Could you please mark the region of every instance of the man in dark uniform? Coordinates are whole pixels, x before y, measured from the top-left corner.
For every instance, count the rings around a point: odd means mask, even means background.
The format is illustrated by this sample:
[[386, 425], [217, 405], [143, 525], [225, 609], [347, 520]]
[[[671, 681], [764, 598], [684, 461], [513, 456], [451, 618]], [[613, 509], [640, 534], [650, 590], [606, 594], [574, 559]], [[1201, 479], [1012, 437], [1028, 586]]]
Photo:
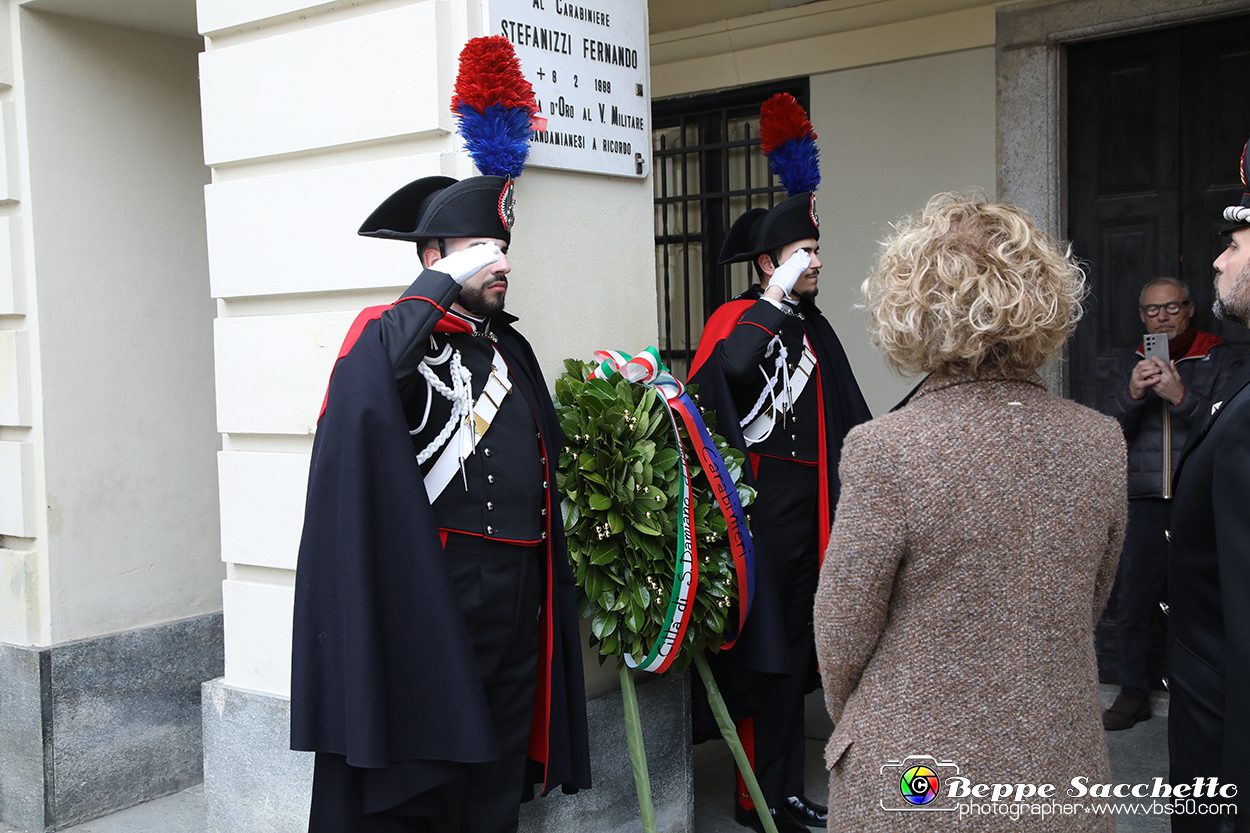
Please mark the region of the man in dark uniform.
[[1189, 287], [1177, 278], [1162, 277], [1145, 283], [1139, 297], [1139, 316], [1148, 333], [1167, 336], [1170, 362], [1156, 356], [1145, 360], [1142, 346], [1120, 358], [1112, 368], [1102, 412], [1120, 421], [1128, 447], [1128, 524], [1117, 577], [1116, 626], [1120, 693], [1102, 718], [1107, 731], [1124, 730], [1151, 716], [1147, 659], [1152, 618], [1166, 595], [1167, 543], [1165, 536], [1171, 506], [1173, 464], [1185, 444], [1189, 431], [1208, 416], [1213, 394], [1240, 368], [1241, 358], [1220, 337], [1189, 325], [1193, 310]]
[[[1177, 465], [1169, 540], [1169, 745], [1171, 781], [1208, 810], [1219, 811], [1219, 805], [1235, 804], [1235, 811], [1172, 815], [1172, 831], [1230, 831], [1250, 829], [1250, 712], [1244, 707], [1250, 683], [1250, 511], [1250, 366], [1246, 365], [1215, 393], [1208, 417], [1192, 434]], [[1250, 192], [1248, 188], [1239, 205], [1225, 209], [1227, 247], [1214, 264], [1216, 274], [1214, 312], [1221, 319], [1250, 327]], [[1242, 155], [1242, 184], [1247, 183], [1246, 156]]]
[[[838, 495], [837, 465], [845, 432], [871, 417], [836, 335], [815, 304], [820, 266], [815, 194], [802, 192], [769, 209], [751, 209], [732, 225], [721, 253], [721, 263], [753, 262], [762, 282], [718, 310], [707, 323], [691, 372], [691, 381], [699, 385], [700, 404], [717, 414], [717, 430], [749, 457], [758, 495], [749, 513], [758, 566], [756, 604], [737, 645], [717, 658], [716, 671], [740, 718], [739, 731], [779, 831], [802, 831], [805, 826], [825, 826], [827, 809], [804, 797], [804, 695], [817, 687], [812, 619], [814, 593]], [[762, 829], [740, 775], [734, 816], [740, 824]]]
[[297, 575], [292, 688], [292, 748], [317, 752], [309, 831], [458, 831], [508, 833], [517, 829], [519, 805], [534, 782], [571, 791], [590, 786], [584, 692], [574, 587], [566, 553], [553, 467], [562, 439], [545, 382], [531, 349], [503, 308], [507, 289], [513, 179], [481, 175], [461, 182], [443, 176], [416, 180], [392, 195], [366, 220], [360, 234], [416, 242], [424, 270], [396, 304], [364, 311], [353, 326], [334, 370], [316, 437]]

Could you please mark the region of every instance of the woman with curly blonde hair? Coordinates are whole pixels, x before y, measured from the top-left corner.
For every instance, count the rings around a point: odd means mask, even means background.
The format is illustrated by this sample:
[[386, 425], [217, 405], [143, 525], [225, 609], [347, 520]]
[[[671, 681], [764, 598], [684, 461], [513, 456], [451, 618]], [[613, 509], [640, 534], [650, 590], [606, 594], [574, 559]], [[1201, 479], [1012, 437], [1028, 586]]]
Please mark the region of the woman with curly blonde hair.
[[[816, 597], [815, 630], [827, 707], [836, 727], [825, 752], [830, 774], [829, 829], [852, 831], [943, 830], [1114, 830], [1115, 815], [1056, 810], [1025, 786], [1008, 798], [964, 792], [980, 784], [1052, 785], [1050, 799], [1069, 804], [1088, 800], [1068, 795], [1073, 777], [1102, 784], [1111, 780], [1100, 714], [1093, 632], [1114, 578], [1125, 518], [1125, 451], [1117, 422], [1050, 393], [1036, 370], [1059, 350], [1080, 318], [1085, 278], [1070, 256], [1019, 208], [942, 193], [897, 226], [864, 290], [874, 339], [894, 368], [907, 374], [930, 374], [904, 407], [849, 432], [841, 458], [842, 491]], [[1052, 812], [1007, 806], [1028, 799]]]

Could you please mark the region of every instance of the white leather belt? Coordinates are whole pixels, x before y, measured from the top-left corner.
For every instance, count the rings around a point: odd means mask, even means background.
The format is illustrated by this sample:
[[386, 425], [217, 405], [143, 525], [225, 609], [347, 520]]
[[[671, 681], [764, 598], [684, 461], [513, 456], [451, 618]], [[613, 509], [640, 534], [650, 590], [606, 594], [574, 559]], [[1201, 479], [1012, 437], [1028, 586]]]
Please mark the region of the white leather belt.
[[805, 334], [804, 339], [804, 348], [800, 361], [791, 375], [788, 392], [777, 399], [775, 411], [772, 406], [767, 408], [753, 421], [743, 429], [743, 436], [748, 446], [758, 443], [770, 435], [778, 415], [783, 415], [791, 410], [799, 398], [816, 367], [816, 358]]
[[431, 504], [439, 497], [461, 466], [461, 461], [471, 455], [495, 418], [504, 399], [512, 389], [506, 364], [496, 347], [494, 351], [491, 373], [481, 394], [453, 437], [442, 450], [434, 464], [424, 478], [428, 498]]

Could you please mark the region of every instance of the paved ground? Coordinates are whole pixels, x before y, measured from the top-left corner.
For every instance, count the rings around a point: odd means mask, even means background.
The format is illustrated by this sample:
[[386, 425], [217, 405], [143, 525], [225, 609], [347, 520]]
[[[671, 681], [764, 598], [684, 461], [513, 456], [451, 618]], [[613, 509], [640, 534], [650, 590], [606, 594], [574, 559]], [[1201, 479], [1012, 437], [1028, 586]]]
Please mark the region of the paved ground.
[[[197, 787], [68, 829], [62, 833], [205, 833], [203, 787]], [[695, 748], [695, 833], [742, 833], [747, 829], [735, 824], [732, 815], [732, 758], [724, 742], [704, 743]], [[1123, 732], [1108, 733], [1113, 783], [1146, 783], [1156, 776], [1167, 777], [1166, 700], [1156, 706], [1156, 717]], [[828, 792], [822, 757], [823, 739], [831, 729], [818, 692], [808, 698], [807, 709], [808, 734], [816, 736], [808, 740], [806, 784], [809, 798], [823, 802]], [[1167, 833], [1170, 824], [1165, 816], [1121, 816], [1117, 819], [1119, 833]], [[1109, 705], [1115, 691], [1104, 687], [1104, 705]], [[0, 833], [12, 833], [16, 829], [0, 823]], [[1010, 822], [1005, 822], [1004, 833], [1010, 829]]]

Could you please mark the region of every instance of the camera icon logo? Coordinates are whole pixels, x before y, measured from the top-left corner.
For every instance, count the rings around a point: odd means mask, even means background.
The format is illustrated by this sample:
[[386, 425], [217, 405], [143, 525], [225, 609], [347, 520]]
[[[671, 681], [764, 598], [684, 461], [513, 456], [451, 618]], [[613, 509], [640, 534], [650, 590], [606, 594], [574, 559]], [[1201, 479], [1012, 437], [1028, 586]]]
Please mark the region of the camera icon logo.
[[939, 800], [943, 782], [947, 779], [960, 774], [960, 768], [954, 761], [940, 760], [931, 755], [911, 754], [900, 760], [890, 760], [881, 767], [880, 771], [884, 779], [879, 807], [887, 811], [955, 811], [957, 806], [941, 806], [945, 803]]
[[940, 789], [940, 780], [937, 774], [927, 766], [915, 765], [906, 770], [900, 780], [900, 791], [903, 798], [911, 804], [920, 805], [926, 805], [933, 801]]

